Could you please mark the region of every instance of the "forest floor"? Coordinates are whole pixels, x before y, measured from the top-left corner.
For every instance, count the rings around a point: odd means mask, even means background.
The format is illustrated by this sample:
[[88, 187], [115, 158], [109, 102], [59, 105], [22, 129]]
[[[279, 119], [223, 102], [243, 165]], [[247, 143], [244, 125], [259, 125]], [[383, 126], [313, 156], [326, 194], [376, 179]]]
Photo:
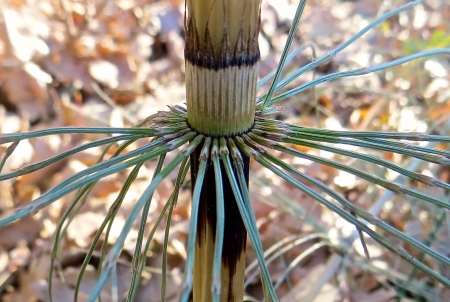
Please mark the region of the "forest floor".
[[[185, 103], [183, 18], [185, 5], [182, 1], [108, 0], [7, 0], [0, 3], [0, 134], [60, 127], [117, 127], [130, 126], [158, 111], [167, 110], [167, 105]], [[416, 61], [370, 75], [339, 80], [320, 85], [282, 103], [285, 110], [274, 117], [298, 125], [343, 130], [414, 131], [436, 133], [435, 125], [450, 117], [450, 56], [438, 56]], [[424, 4], [385, 21], [314, 72], [307, 72], [288, 86], [292, 88], [324, 74], [375, 65], [423, 50], [450, 46], [450, 1], [428, 0]], [[0, 302], [29, 302], [48, 301], [48, 276], [54, 243], [53, 234], [62, 215], [73, 197], [74, 192], [60, 199], [35, 215], [23, 219], [0, 230]], [[353, 227], [268, 171], [252, 162], [250, 192], [263, 245], [265, 250], [288, 236], [319, 233], [334, 241], [353, 231]], [[344, 42], [382, 13], [402, 5], [407, 1], [352, 0], [309, 0], [293, 44], [293, 49], [309, 42], [312, 46], [294, 58], [286, 67], [286, 72], [291, 72]], [[315, 301], [392, 301], [398, 294], [394, 280], [397, 275], [411, 275], [411, 266], [367, 238], [372, 262], [367, 262], [358, 239], [347, 253], [345, 264], [321, 289]], [[109, 207], [116, 197], [128, 173], [118, 173], [100, 180], [66, 230], [66, 236], [61, 241], [53, 276], [53, 302], [70, 302], [84, 256]], [[96, 163], [103, 149], [95, 148], [77, 154], [34, 173], [0, 182], [0, 215], [31, 201], [66, 178]], [[286, 277], [277, 292], [283, 302], [298, 301], [307, 294], [309, 286], [325, 272], [327, 262], [337, 251], [326, 246], [306, 257], [285, 277], [284, 272], [291, 261], [321, 240], [317, 238], [288, 250], [268, 266], [274, 281]], [[432, 246], [441, 251], [449, 251], [450, 217], [445, 228], [436, 231], [431, 222], [441, 210], [423, 203], [414, 203], [402, 196], [393, 196], [379, 216], [408, 235], [425, 241], [430, 233], [438, 235]], [[298, 1], [273, 0], [262, 3], [261, 63], [260, 78], [276, 69]], [[190, 180], [182, 188], [172, 219], [168, 248], [167, 301], [178, 301], [182, 283], [190, 212]], [[329, 186], [360, 207], [367, 209], [383, 195], [384, 191], [342, 171], [306, 161], [285, 157], [286, 162]], [[96, 135], [58, 135], [38, 138], [21, 142], [7, 163], [2, 173], [48, 158], [102, 136]], [[135, 301], [160, 301], [161, 265], [165, 220], [155, 235], [148, 258], [144, 281]], [[110, 242], [114, 242], [134, 203], [151, 180], [157, 162], [151, 161], [145, 165], [132, 185], [111, 229]], [[131, 265], [138, 229], [137, 223], [126, 242], [117, 269], [119, 302], [124, 295], [131, 278]], [[153, 198], [148, 219], [150, 228], [173, 190], [176, 173], [162, 182]], [[86, 300], [96, 281], [100, 243], [81, 283], [80, 302]], [[450, 169], [426, 165], [420, 171], [450, 182]], [[257, 300], [262, 300], [262, 289], [258, 278], [253, 278], [246, 289], [246, 293]], [[374, 174], [394, 179], [397, 175], [373, 166], [359, 163], [360, 167]], [[409, 164], [406, 158], [386, 152], [377, 155], [403, 166]], [[443, 194], [439, 189], [410, 184], [431, 194]], [[107, 288], [102, 294], [102, 302], [115, 301]], [[443, 269], [426, 257], [423, 262], [437, 270]], [[127, 147], [132, 150], [149, 142], [139, 141]], [[256, 259], [249, 243], [248, 264]], [[422, 274], [414, 274], [413, 281], [428, 281]], [[302, 148], [306, 152], [328, 156], [325, 152]], [[347, 164], [355, 164], [350, 160], [332, 155], [337, 160]], [[0, 145], [0, 160], [8, 145]], [[411, 296], [401, 301], [417, 300]], [[443, 297], [450, 294], [441, 288]]]

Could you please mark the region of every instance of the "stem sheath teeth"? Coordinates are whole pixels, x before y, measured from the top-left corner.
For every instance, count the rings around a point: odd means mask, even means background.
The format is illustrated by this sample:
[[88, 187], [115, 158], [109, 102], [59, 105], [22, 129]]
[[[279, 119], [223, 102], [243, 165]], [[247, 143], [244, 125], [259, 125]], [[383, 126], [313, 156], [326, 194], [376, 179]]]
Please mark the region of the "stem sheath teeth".
[[233, 0], [202, 0], [187, 0], [185, 21], [186, 39], [185, 53], [186, 65], [187, 112], [189, 125], [197, 132], [210, 136], [217, 137], [237, 135], [248, 131], [253, 125], [255, 114], [257, 80], [260, 56], [258, 42], [260, 18], [260, 0], [237, 1]]

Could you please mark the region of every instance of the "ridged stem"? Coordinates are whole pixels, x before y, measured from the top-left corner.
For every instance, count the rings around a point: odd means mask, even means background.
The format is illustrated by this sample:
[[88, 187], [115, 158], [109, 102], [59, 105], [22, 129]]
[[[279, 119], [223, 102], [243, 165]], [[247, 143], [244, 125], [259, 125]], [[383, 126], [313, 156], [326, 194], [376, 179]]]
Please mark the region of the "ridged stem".
[[260, 55], [257, 41], [258, 37], [260, 16], [260, 0], [187, 0], [186, 7], [187, 8], [185, 21], [186, 39], [185, 55], [186, 63], [186, 83], [188, 118], [188, 122], [191, 128], [203, 134], [215, 137], [229, 136], [245, 132], [250, 129], [254, 121], [255, 113], [257, 79]]
[[203, 134], [215, 137], [221, 137], [244, 133], [252, 127], [255, 115], [255, 93], [256, 89], [258, 64], [247, 66], [233, 66], [223, 69], [215, 70], [197, 66], [187, 61], [186, 64], [186, 77], [188, 116], [188, 120], [190, 127]]
[[[245, 260], [245, 256], [247, 233], [238, 208], [228, 179], [223, 176], [222, 181], [224, 204], [225, 226], [222, 254], [221, 283], [221, 288], [220, 301], [225, 302], [242, 301], [244, 294]], [[217, 222], [216, 206], [215, 176], [212, 162], [207, 167], [202, 191], [200, 198], [200, 203], [198, 216], [197, 235], [195, 250], [194, 273], [194, 301], [208, 302], [213, 301], [212, 297], [213, 281], [213, 264], [215, 247]], [[202, 149], [197, 149], [191, 156], [191, 179], [195, 179], [199, 164], [198, 157]], [[248, 176], [249, 158], [245, 157], [244, 169]], [[221, 170], [224, 171], [223, 166], [221, 163]]]
[[[260, 0], [186, 0], [186, 14], [185, 19], [186, 45], [185, 49], [186, 71], [187, 114], [189, 127], [197, 132], [213, 138], [222, 138], [244, 133], [252, 127], [255, 117], [257, 77], [260, 57], [258, 43], [258, 38], [260, 23]], [[215, 179], [217, 175], [225, 175], [223, 164], [220, 163], [221, 174], [214, 170], [211, 158], [207, 166], [199, 204], [195, 252], [194, 279], [194, 301], [208, 302], [219, 300], [218, 290], [220, 290], [220, 301], [242, 301], [244, 293], [246, 231], [228, 178]], [[224, 223], [223, 246], [221, 255], [220, 284], [213, 277], [213, 267], [218, 223]], [[191, 176], [195, 181], [199, 166], [200, 148], [191, 155]], [[222, 187], [224, 208], [224, 217], [217, 218], [217, 187]], [[248, 169], [249, 159], [245, 157], [245, 172], [248, 184]], [[216, 182], [221, 182], [221, 186], [216, 186]]]

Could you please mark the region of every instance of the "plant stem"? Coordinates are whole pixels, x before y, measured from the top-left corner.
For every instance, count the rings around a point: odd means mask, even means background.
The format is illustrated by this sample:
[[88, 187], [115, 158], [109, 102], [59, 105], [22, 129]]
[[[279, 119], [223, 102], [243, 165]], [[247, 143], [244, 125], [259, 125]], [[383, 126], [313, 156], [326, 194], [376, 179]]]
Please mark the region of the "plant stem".
[[249, 130], [254, 121], [255, 113], [257, 76], [260, 56], [259, 52], [258, 39], [260, 16], [260, 5], [259, 0], [187, 0], [186, 22], [185, 26], [186, 36], [185, 58], [186, 62], [186, 82], [188, 117], [189, 125], [198, 132], [216, 137], [227, 136], [241, 133]]
[[[222, 181], [224, 197], [225, 227], [222, 255], [221, 282], [221, 301], [242, 301], [244, 293], [245, 255], [247, 233], [238, 208], [228, 179], [225, 176]], [[197, 236], [194, 267], [194, 301], [212, 301], [212, 286], [213, 276], [212, 271], [215, 245], [217, 216], [216, 213], [216, 202], [215, 181], [214, 169], [210, 163], [207, 168], [200, 200], [200, 206], [198, 216]], [[191, 179], [195, 180], [199, 164], [198, 157], [201, 149], [197, 149], [191, 156]], [[248, 185], [249, 160], [246, 156], [244, 162], [244, 170], [247, 177], [246, 181]], [[223, 165], [221, 164], [222, 171], [224, 171]]]
[[[186, 16], [185, 20], [186, 40], [185, 54], [186, 64], [186, 84], [188, 116], [188, 124], [194, 130], [207, 136], [216, 138], [227, 137], [247, 132], [253, 126], [255, 115], [257, 77], [260, 57], [259, 53], [258, 38], [260, 23], [260, 0], [186, 0]], [[221, 270], [220, 301], [242, 301], [244, 293], [245, 255], [247, 233], [228, 179], [224, 177], [220, 180], [216, 179], [212, 162], [210, 157], [201, 193], [196, 240], [194, 270], [194, 301], [212, 301], [218, 299], [213, 297], [213, 291], [220, 290], [213, 287], [213, 267], [217, 224], [216, 181], [221, 181], [223, 189], [225, 223]], [[198, 173], [200, 148], [191, 154], [191, 178], [194, 182]], [[249, 158], [243, 155], [246, 180], [248, 186]], [[225, 168], [220, 164], [221, 172]]]

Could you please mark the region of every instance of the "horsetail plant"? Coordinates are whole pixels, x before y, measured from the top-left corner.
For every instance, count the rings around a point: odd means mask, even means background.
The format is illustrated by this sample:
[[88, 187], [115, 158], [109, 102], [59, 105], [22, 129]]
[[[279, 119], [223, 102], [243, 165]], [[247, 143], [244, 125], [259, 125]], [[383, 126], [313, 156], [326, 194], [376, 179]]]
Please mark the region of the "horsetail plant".
[[[126, 301], [134, 301], [152, 238], [164, 216], [168, 214], [163, 255], [163, 283], [160, 299], [165, 300], [166, 257], [171, 215], [182, 184], [189, 170], [192, 181], [192, 204], [186, 262], [181, 300], [188, 301], [192, 289], [194, 301], [243, 301], [245, 279], [245, 251], [247, 234], [255, 250], [266, 301], [278, 301], [276, 290], [282, 279], [273, 284], [267, 265], [279, 254], [273, 249], [263, 252], [249, 193], [249, 166], [250, 158], [332, 211], [387, 249], [398, 255], [443, 286], [450, 288], [450, 280], [421, 261], [425, 254], [448, 267], [450, 259], [427, 244], [409, 236], [377, 217], [379, 209], [363, 210], [320, 181], [301, 172], [274, 155], [273, 151], [329, 166], [354, 175], [394, 193], [412, 197], [449, 211], [450, 202], [407, 186], [401, 181], [392, 181], [341, 162], [303, 152], [291, 146], [302, 146], [328, 152], [374, 164], [426, 185], [450, 190], [449, 184], [373, 155], [349, 150], [341, 145], [360, 147], [364, 150], [386, 151], [415, 158], [415, 162], [424, 162], [450, 166], [450, 151], [433, 148], [433, 143], [450, 143], [450, 136], [415, 133], [337, 131], [299, 126], [272, 119], [270, 115], [281, 110], [276, 103], [317, 85], [339, 78], [357, 76], [382, 70], [414, 60], [435, 55], [450, 55], [449, 48], [429, 50], [375, 66], [350, 71], [331, 73], [286, 91], [280, 91], [302, 74], [328, 61], [381, 22], [422, 2], [417, 0], [379, 17], [342, 45], [282, 78], [283, 67], [306, 46], [289, 53], [306, 1], [300, 1], [278, 69], [257, 83], [259, 60], [258, 36], [260, 24], [260, 0], [186, 0], [186, 14], [185, 18], [186, 44], [185, 50], [187, 106], [170, 106], [168, 111], [154, 114], [133, 128], [60, 128], [13, 134], [0, 134], [0, 144], [10, 144], [0, 164], [0, 171], [21, 140], [50, 135], [88, 133], [117, 135], [80, 146], [43, 161], [0, 175], [0, 182], [33, 172], [76, 153], [98, 146], [109, 146], [122, 142], [111, 158], [101, 158], [98, 163], [70, 177], [29, 203], [2, 217], [0, 227], [8, 225], [26, 216], [34, 214], [70, 192], [78, 190], [56, 230], [53, 259], [58, 260], [60, 250], [59, 243], [68, 225], [99, 179], [133, 167], [98, 231], [88, 252], [76, 285], [74, 300], [77, 302], [81, 279], [102, 233], [107, 232], [103, 247], [98, 282], [87, 301], [95, 301], [114, 270], [126, 238], [136, 220], [140, 218], [138, 237], [132, 264], [132, 279]], [[152, 159], [159, 159], [153, 179], [135, 205], [113, 247], [107, 252], [108, 236], [116, 214], [143, 164]], [[147, 214], [157, 185], [178, 167], [178, 175], [174, 190], [153, 227], [147, 234]], [[320, 235], [287, 238], [276, 246], [281, 254], [290, 247], [318, 237], [323, 239], [295, 259], [288, 270], [306, 256], [323, 246], [339, 246]], [[413, 257], [391, 237], [413, 246], [423, 254], [420, 258]], [[135, 140], [152, 138], [148, 144], [133, 151], [124, 151]], [[257, 98], [256, 89], [274, 78], [267, 92]], [[169, 163], [164, 163], [168, 152], [179, 152]], [[342, 243], [343, 254], [355, 236]], [[431, 143], [415, 145], [407, 141]], [[381, 235], [374, 226], [390, 236]], [[50, 298], [52, 293], [50, 276]]]

